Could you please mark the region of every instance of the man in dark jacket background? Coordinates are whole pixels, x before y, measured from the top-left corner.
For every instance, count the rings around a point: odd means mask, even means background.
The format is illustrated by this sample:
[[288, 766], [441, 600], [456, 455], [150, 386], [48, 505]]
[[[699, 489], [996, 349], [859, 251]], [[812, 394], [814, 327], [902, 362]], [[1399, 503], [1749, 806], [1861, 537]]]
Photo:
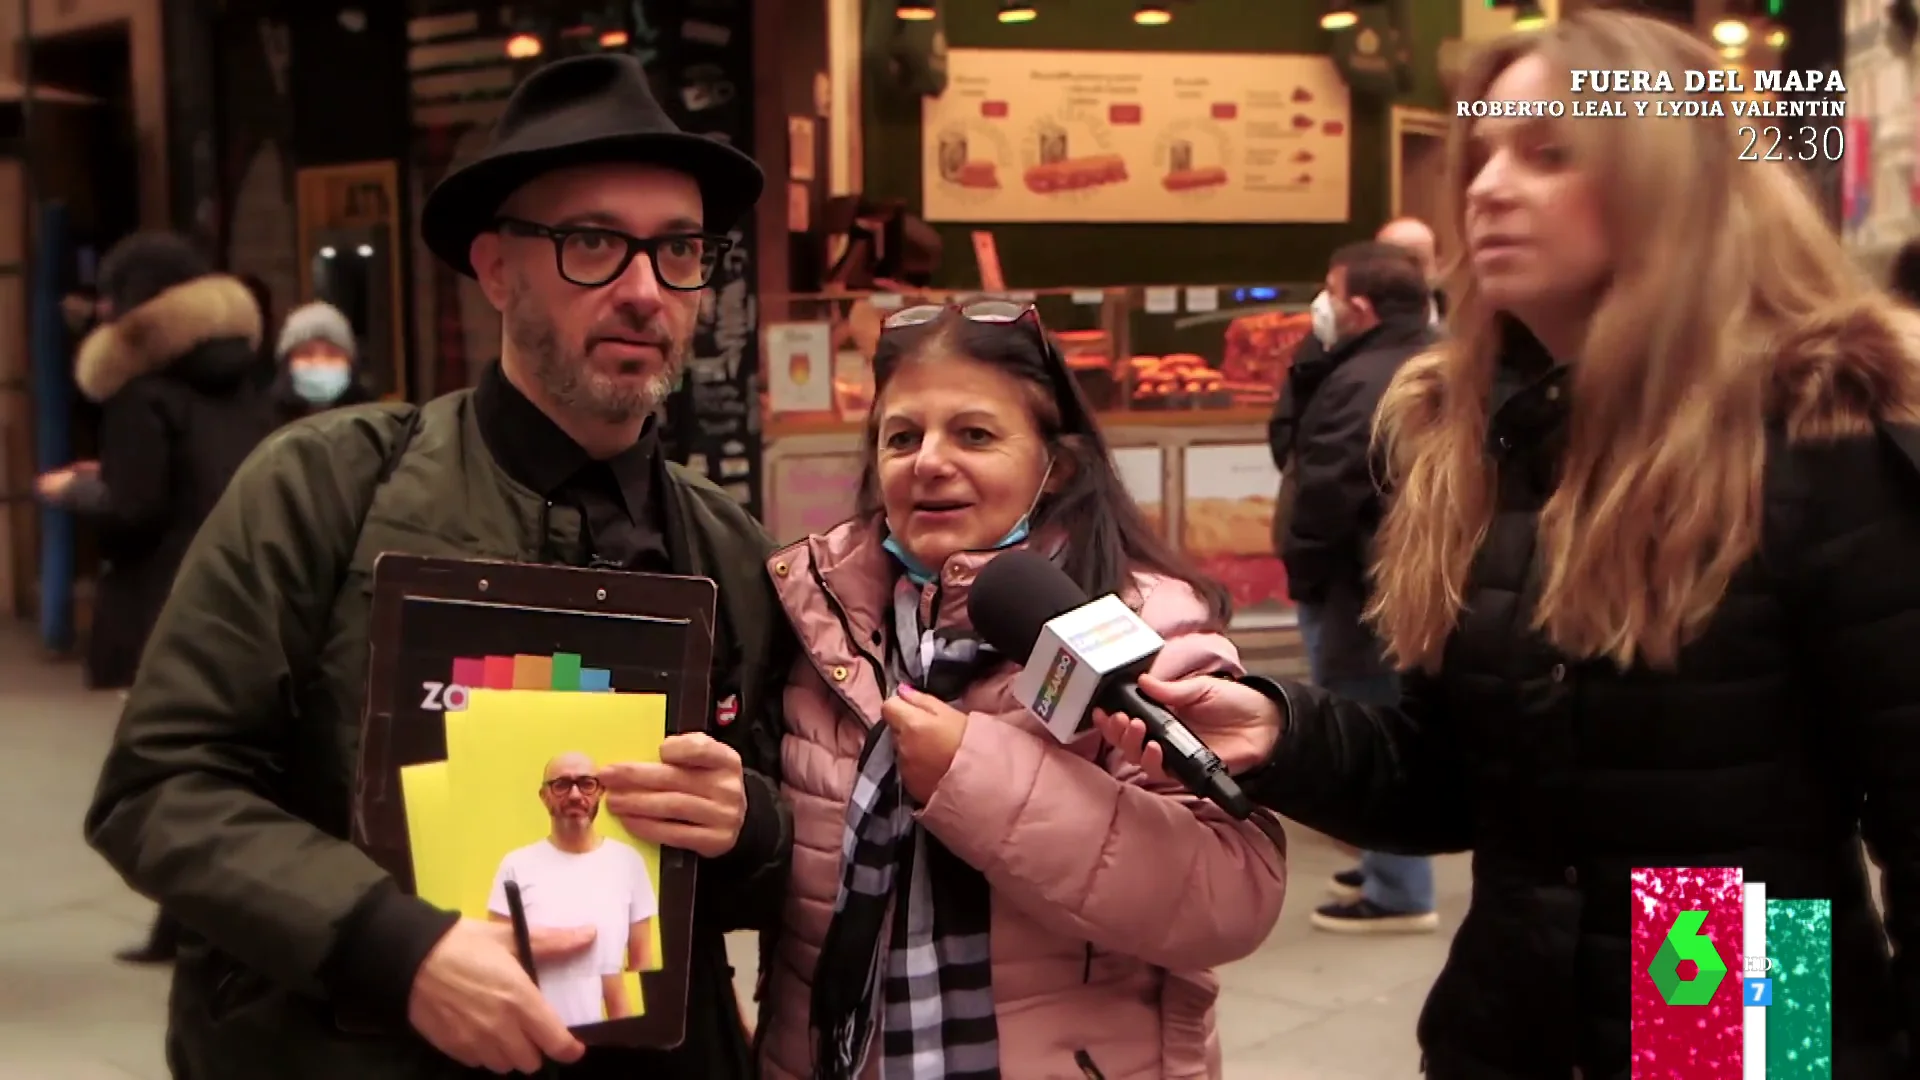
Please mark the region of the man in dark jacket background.
[[[725, 955], [724, 932], [767, 924], [782, 900], [792, 824], [778, 797], [779, 694], [791, 653], [764, 564], [772, 546], [756, 522], [713, 484], [663, 460], [654, 414], [688, 355], [701, 299], [733, 223], [749, 212], [764, 183], [757, 165], [725, 145], [679, 132], [656, 103], [634, 57], [609, 53], [555, 62], [529, 75], [510, 100], [487, 153], [441, 182], [421, 213], [427, 247], [479, 284], [503, 317], [503, 358], [475, 386], [422, 405], [373, 404], [330, 411], [284, 429], [244, 466], [187, 558], [125, 712], [86, 822], [89, 840], [137, 889], [159, 900], [186, 927], [170, 1003], [168, 1054], [175, 1076], [203, 1080], [439, 1080], [479, 1068], [534, 1073], [545, 1058], [569, 1062], [565, 1076], [702, 1080], [750, 1077], [753, 1063]], [[365, 691], [372, 564], [384, 552], [631, 569], [709, 577], [720, 586], [708, 732], [670, 736], [657, 766], [611, 765], [601, 775], [609, 806], [635, 836], [700, 855], [684, 1043], [669, 1052], [583, 1047], [552, 1012], [517, 961], [509, 927], [441, 910], [409, 894], [348, 839]]]
[[[1268, 426], [1269, 445], [1275, 467], [1284, 478], [1277, 498], [1272, 533], [1275, 552], [1281, 552], [1291, 516], [1294, 490], [1288, 479], [1293, 470], [1293, 431], [1299, 414], [1292, 381], [1289, 377], [1282, 382]], [[1431, 227], [1416, 217], [1396, 217], [1377, 230], [1374, 240], [1399, 248], [1411, 255], [1429, 284], [1431, 320], [1438, 329], [1445, 316], [1447, 302], [1439, 283], [1437, 240]], [[1324, 287], [1311, 303], [1312, 332], [1299, 343], [1289, 361], [1288, 371], [1323, 363], [1327, 350], [1341, 336], [1332, 299]]]
[[[1399, 246], [1374, 241], [1352, 244], [1335, 252], [1325, 281], [1334, 327], [1330, 347], [1298, 357], [1287, 375], [1294, 416], [1286, 447], [1274, 446], [1275, 458], [1289, 460], [1290, 511], [1278, 540], [1315, 683], [1354, 700], [1394, 703], [1399, 697], [1398, 680], [1362, 615], [1369, 597], [1368, 575], [1374, 533], [1383, 514], [1371, 442], [1373, 418], [1388, 385], [1403, 362], [1434, 343], [1430, 289], [1418, 258]], [[1338, 932], [1429, 931], [1437, 928], [1430, 860], [1363, 852], [1360, 867], [1334, 876], [1335, 902], [1320, 907], [1312, 918], [1317, 927]]]

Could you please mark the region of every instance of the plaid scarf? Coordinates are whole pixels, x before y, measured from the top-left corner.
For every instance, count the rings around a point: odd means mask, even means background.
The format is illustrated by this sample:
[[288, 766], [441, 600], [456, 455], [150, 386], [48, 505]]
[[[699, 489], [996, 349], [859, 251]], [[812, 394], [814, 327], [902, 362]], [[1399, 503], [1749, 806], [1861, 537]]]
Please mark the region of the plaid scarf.
[[[860, 757], [843, 836], [843, 879], [815, 972], [812, 1002], [816, 1080], [851, 1080], [860, 1073], [869, 1054], [876, 1014], [880, 1019], [882, 1080], [997, 1080], [1000, 1075], [989, 949], [990, 891], [984, 876], [955, 856], [915, 822], [898, 773], [893, 736], [885, 722], [873, 724]], [[952, 703], [998, 655], [971, 635], [923, 631], [922, 604], [932, 598], [903, 575], [895, 593], [893, 646], [889, 651], [889, 676]]]

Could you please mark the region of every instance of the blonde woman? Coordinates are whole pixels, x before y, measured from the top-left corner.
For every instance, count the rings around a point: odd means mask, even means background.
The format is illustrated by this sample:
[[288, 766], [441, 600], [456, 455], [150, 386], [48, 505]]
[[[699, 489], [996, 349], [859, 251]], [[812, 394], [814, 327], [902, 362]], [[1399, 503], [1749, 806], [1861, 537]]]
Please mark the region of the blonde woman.
[[[1740, 160], [1734, 120], [1638, 118], [1630, 107], [1623, 119], [1461, 118], [1452, 134], [1452, 226], [1461, 236], [1449, 341], [1400, 370], [1375, 421], [1395, 496], [1380, 533], [1373, 621], [1408, 678], [1401, 707], [1360, 706], [1299, 685], [1199, 679], [1147, 686], [1247, 774], [1245, 786], [1280, 812], [1367, 850], [1474, 853], [1472, 901], [1419, 1024], [1429, 1078], [1627, 1077], [1630, 1069], [1630, 870], [1637, 866], [1736, 866], [1777, 896], [1832, 900], [1832, 1077], [1908, 1076], [1908, 1042], [1920, 1029], [1920, 973], [1910, 952], [1920, 928], [1920, 327], [1852, 268], [1790, 165]], [[1571, 69], [1686, 71], [1719, 67], [1717, 55], [1679, 30], [1638, 16], [1583, 12], [1541, 33], [1491, 45], [1460, 89], [1463, 99], [1562, 99]], [[1125, 756], [1156, 767], [1138, 723], [1121, 716], [1101, 723]], [[1859, 839], [1885, 869], [1887, 934], [1872, 904]]]

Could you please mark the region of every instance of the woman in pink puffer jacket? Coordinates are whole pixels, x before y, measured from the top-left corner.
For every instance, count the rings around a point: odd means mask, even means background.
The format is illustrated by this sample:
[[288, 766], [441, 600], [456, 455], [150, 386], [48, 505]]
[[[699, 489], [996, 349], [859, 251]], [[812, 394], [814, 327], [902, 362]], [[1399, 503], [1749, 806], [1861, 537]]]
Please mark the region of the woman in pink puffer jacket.
[[1176, 790], [1155, 789], [1103, 745], [1090, 725], [1064, 745], [1017, 703], [1009, 685], [1024, 657], [998, 657], [971, 633], [966, 598], [977, 571], [1001, 551], [1030, 546], [1046, 552], [1091, 595], [1119, 593], [1167, 640], [1153, 671], [1168, 678], [1197, 673], [1241, 674], [1236, 651], [1220, 632], [1230, 612], [1221, 589], [1199, 577], [1155, 534], [1122, 488], [1088, 407], [1031, 310], [991, 302], [964, 308], [914, 308], [894, 315], [880, 339], [863, 505], [852, 521], [776, 554], [769, 570], [804, 648], [785, 695], [784, 786], [794, 808], [796, 845], [782, 928], [767, 944], [759, 1057], [770, 1080], [960, 1080], [964, 1078], [1218, 1078], [1214, 966], [1252, 953], [1276, 923], [1284, 891], [1284, 856], [1260, 831]]

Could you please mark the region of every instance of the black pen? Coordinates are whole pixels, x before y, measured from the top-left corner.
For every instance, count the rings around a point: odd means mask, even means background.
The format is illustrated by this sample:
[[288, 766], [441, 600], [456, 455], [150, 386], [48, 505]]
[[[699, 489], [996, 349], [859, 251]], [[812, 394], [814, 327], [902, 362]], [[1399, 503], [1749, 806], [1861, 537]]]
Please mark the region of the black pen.
[[[538, 977], [530, 941], [530, 933], [519, 888], [516, 882], [510, 880], [504, 883], [504, 887], [515, 944], [516, 953], [523, 968], [531, 980], [538, 986]], [[543, 1057], [542, 1076], [551, 1080], [561, 1080], [558, 1063]]]

